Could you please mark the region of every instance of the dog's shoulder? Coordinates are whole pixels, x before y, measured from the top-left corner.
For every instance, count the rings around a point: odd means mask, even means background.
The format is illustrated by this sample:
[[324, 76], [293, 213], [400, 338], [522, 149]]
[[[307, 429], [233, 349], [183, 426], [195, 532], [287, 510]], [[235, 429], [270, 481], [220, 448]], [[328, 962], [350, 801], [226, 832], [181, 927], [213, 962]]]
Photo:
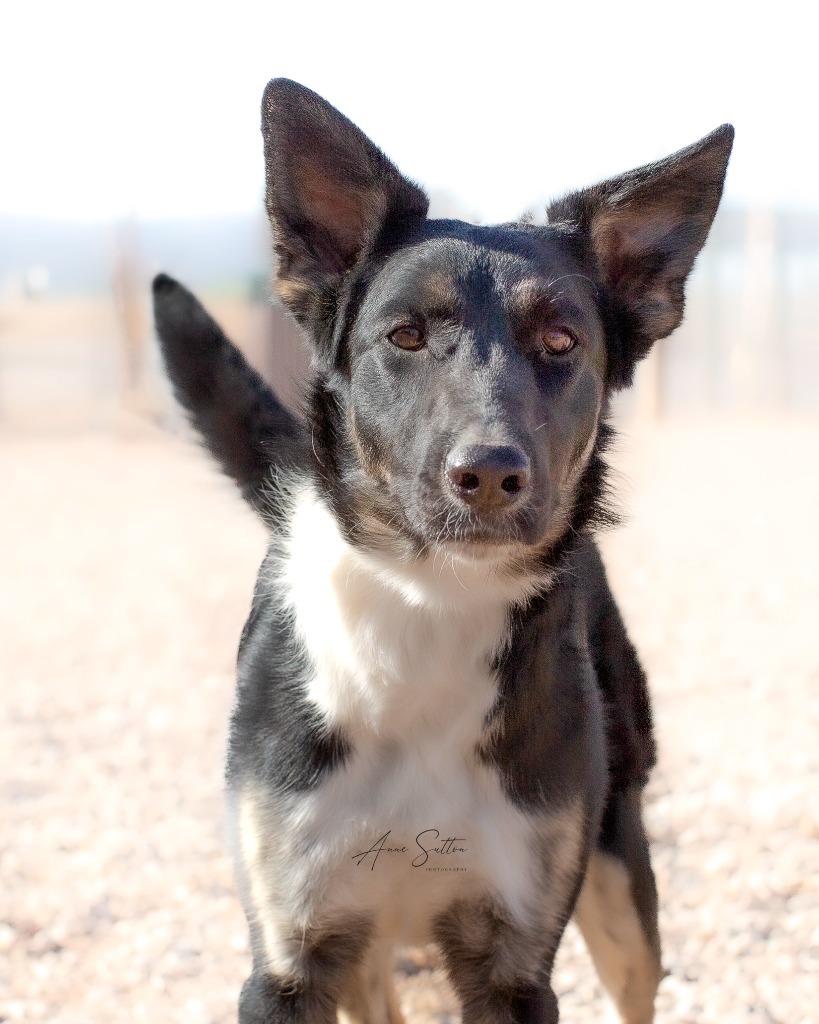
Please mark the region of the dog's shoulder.
[[653, 718], [648, 682], [632, 640], [629, 636], [608, 579], [601, 554], [593, 538], [589, 537], [579, 546], [574, 556], [590, 653], [597, 683], [603, 699], [606, 724], [610, 786], [615, 791], [644, 786], [656, 761], [656, 746], [653, 734]]

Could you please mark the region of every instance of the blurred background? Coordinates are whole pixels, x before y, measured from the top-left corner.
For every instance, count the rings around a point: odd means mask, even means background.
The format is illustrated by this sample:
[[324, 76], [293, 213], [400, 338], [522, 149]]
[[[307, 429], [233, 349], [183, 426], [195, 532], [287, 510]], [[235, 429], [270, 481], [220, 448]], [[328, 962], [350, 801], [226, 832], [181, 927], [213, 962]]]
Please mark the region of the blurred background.
[[191, 3], [87, 4], [15, 4], [7, 8], [0, 76], [3, 152], [0, 174], [0, 427], [17, 429], [110, 428], [121, 410], [162, 421], [171, 409], [158, 367], [147, 296], [150, 277], [161, 268], [200, 293], [257, 364], [276, 381], [303, 374], [303, 354], [285, 317], [269, 302], [269, 243], [262, 202], [263, 172], [258, 112], [262, 88], [273, 74], [292, 77], [317, 90], [363, 128], [407, 174], [429, 187], [434, 213], [492, 223], [542, 209], [549, 197], [666, 155], [730, 120], [738, 130], [723, 205], [690, 287], [686, 325], [654, 353], [628, 406], [652, 416], [710, 412], [808, 413], [815, 409], [819, 382], [819, 203], [811, 32], [799, 30], [799, 7], [785, 2], [775, 19], [748, 10], [740, 19], [731, 5], [695, 3], [661, 18], [653, 4], [579, 5], [570, 12], [522, 3], [476, 9], [421, 3], [402, 13], [384, 4], [309, 7], [241, 2], [213, 18]]
[[[309, 365], [302, 341], [269, 293], [270, 244], [264, 215], [259, 103], [267, 79], [285, 75], [312, 87], [352, 119], [432, 196], [433, 213], [489, 223], [541, 212], [549, 198], [669, 154], [729, 120], [737, 132], [723, 204], [689, 287], [686, 323], [642, 364], [634, 388], [617, 400], [620, 443], [611, 455], [626, 525], [602, 539], [612, 584], [652, 683], [661, 757], [646, 796], [646, 816], [659, 885], [666, 974], [658, 998], [658, 1024], [816, 1024], [819, 986], [819, 498], [819, 197], [815, 29], [805, 4], [660, 3], [350, 3], [19, 2], [0, 5], [0, 481], [0, 1022], [229, 1024], [249, 961], [247, 932], [234, 887], [223, 821], [222, 764], [236, 645], [266, 541], [264, 530], [189, 440], [162, 375], [151, 324], [149, 280], [162, 269], [191, 287], [286, 399], [293, 399]], [[409, 1024], [457, 1024], [456, 1003], [429, 950], [399, 954], [399, 989]], [[576, 932], [569, 928], [554, 977], [567, 1021], [601, 1020], [602, 996]]]

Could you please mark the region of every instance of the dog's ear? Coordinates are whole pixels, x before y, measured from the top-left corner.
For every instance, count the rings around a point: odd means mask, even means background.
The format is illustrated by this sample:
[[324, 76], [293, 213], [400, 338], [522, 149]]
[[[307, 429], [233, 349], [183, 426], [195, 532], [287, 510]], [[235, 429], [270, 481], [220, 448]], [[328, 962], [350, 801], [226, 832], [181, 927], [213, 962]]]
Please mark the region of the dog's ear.
[[337, 289], [342, 278], [387, 225], [425, 217], [429, 201], [421, 189], [403, 177], [378, 148], [342, 114], [309, 89], [286, 79], [273, 79], [266, 88], [261, 107], [266, 169], [266, 204], [273, 231], [278, 261], [276, 291], [300, 322], [313, 327], [315, 318], [327, 307], [327, 296]]
[[549, 206], [549, 223], [571, 222], [589, 241], [619, 320], [622, 350], [614, 353], [609, 376], [614, 387], [629, 384], [635, 361], [647, 354], [653, 342], [670, 334], [681, 322], [684, 309], [684, 285], [698, 254], [705, 242], [722, 195], [724, 179], [735, 133], [731, 125], [723, 125], [700, 141], [659, 162], [632, 171], [588, 189], [567, 196]]

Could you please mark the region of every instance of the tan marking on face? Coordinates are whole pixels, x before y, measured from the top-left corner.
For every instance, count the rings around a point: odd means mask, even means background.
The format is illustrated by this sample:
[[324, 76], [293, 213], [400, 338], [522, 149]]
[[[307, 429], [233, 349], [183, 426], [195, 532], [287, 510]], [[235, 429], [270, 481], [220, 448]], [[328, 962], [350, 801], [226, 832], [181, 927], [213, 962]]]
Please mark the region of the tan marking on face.
[[356, 451], [362, 466], [369, 476], [378, 482], [383, 484], [388, 482], [390, 478], [389, 470], [386, 464], [379, 460], [377, 453], [372, 446], [365, 443], [359, 433], [356, 418], [355, 409], [351, 407], [349, 417], [350, 431]]
[[426, 308], [443, 310], [452, 309], [459, 304], [460, 298], [456, 282], [451, 275], [441, 270], [437, 270], [430, 273], [419, 282], [419, 292], [421, 304]]
[[548, 297], [548, 290], [544, 281], [537, 278], [525, 278], [514, 283], [510, 288], [512, 302], [517, 306], [525, 309]]

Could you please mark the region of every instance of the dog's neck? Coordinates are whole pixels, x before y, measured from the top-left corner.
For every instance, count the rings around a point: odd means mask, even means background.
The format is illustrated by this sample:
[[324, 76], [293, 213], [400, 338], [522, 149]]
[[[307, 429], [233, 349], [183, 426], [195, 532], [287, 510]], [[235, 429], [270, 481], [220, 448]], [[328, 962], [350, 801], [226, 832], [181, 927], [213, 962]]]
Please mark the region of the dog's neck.
[[278, 561], [280, 586], [312, 666], [312, 678], [305, 681], [310, 697], [329, 725], [400, 736], [423, 719], [426, 729], [436, 719], [442, 723], [463, 712], [464, 704], [473, 708], [475, 730], [496, 696], [491, 665], [507, 639], [509, 608], [527, 597], [533, 582], [505, 575], [495, 563], [459, 559], [441, 554], [410, 560], [362, 551], [346, 541], [332, 513], [311, 485], [294, 488], [288, 529]]
[[460, 615], [471, 615], [486, 609], [523, 603], [551, 582], [551, 576], [540, 569], [527, 571], [512, 549], [496, 553], [459, 551], [453, 549], [430, 549], [420, 554], [409, 544], [401, 554], [398, 546], [370, 548], [351, 543], [333, 514], [328, 503], [311, 483], [293, 485], [288, 501], [290, 511], [284, 544], [291, 562], [309, 570], [307, 584], [312, 587], [321, 579], [336, 587], [338, 582], [331, 567], [337, 566], [335, 574], [345, 574], [345, 587], [353, 576], [368, 578], [371, 587], [383, 590], [385, 599], [401, 601], [409, 609], [425, 610], [444, 619]]

